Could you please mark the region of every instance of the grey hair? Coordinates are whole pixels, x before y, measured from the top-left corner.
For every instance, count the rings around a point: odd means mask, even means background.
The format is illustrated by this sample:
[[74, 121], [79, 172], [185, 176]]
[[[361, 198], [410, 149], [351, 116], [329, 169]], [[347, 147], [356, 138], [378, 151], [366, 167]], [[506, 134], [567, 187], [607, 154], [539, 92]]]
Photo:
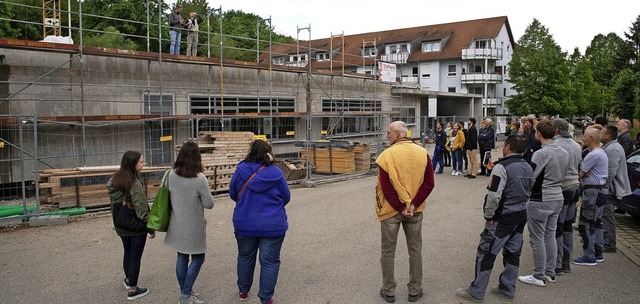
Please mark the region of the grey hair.
[[391, 129], [398, 132], [399, 133], [401, 137], [406, 137], [407, 133], [408, 133], [408, 129], [405, 122], [401, 121], [395, 121], [390, 124]]
[[627, 129], [630, 129], [631, 127], [631, 122], [627, 119], [621, 119], [620, 121], [624, 123], [626, 125]]

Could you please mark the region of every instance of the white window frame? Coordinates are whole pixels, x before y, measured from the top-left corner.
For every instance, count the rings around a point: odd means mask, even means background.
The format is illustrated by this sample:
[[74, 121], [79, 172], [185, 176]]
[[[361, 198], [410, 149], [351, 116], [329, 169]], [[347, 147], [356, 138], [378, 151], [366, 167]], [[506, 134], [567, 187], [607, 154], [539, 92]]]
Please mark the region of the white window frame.
[[[457, 65], [448, 65], [448, 75], [449, 77], [453, 77], [457, 76]], [[454, 70], [452, 73], [451, 69], [453, 66]]]

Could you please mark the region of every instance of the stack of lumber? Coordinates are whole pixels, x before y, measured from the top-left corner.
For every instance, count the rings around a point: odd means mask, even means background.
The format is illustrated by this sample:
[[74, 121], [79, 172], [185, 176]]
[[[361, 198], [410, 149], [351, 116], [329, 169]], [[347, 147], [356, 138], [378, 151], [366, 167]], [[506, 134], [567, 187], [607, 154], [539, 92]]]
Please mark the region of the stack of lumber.
[[[101, 167], [86, 167], [59, 169], [50, 169], [38, 171], [40, 179], [39, 184], [41, 205], [56, 208], [83, 207], [100, 207], [109, 206], [110, 202], [106, 185], [111, 176], [118, 170], [119, 166], [103, 166]], [[140, 178], [142, 182], [147, 198], [153, 199], [158, 191], [163, 175], [169, 167], [145, 167], [140, 174]]]
[[354, 148], [355, 166], [355, 171], [365, 171], [370, 169], [371, 159], [371, 155], [370, 148], [368, 144], [357, 144]]
[[253, 139], [254, 134], [250, 132], [209, 131], [200, 131], [198, 137], [198, 143], [202, 157], [204, 172], [208, 179], [210, 188], [213, 192], [226, 191], [229, 189], [229, 183], [238, 163], [245, 158], [249, 150], [250, 144]]
[[[354, 149], [352, 148], [347, 149], [343, 148], [334, 148], [330, 147], [324, 148], [312, 148], [310, 158], [311, 162], [315, 168], [316, 173], [324, 174], [345, 173], [352, 173], [356, 171]], [[301, 148], [301, 159], [307, 159], [307, 152], [306, 148]]]

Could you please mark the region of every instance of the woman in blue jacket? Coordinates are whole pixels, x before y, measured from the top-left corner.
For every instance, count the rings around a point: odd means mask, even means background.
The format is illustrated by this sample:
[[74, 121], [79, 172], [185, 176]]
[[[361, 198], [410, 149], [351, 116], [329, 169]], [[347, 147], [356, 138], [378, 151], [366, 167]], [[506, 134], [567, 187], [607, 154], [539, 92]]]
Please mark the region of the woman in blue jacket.
[[290, 201], [290, 190], [282, 172], [278, 167], [273, 165], [274, 161], [271, 151], [271, 146], [263, 140], [254, 140], [251, 144], [249, 152], [244, 160], [239, 163], [231, 181], [229, 192], [231, 199], [237, 203], [234, 209], [233, 220], [235, 236], [238, 246], [237, 268], [239, 296], [240, 300], [246, 300], [252, 285], [257, 254], [259, 250], [260, 272], [260, 285], [258, 295], [262, 303], [271, 304], [278, 276], [280, 264], [280, 252], [288, 226], [285, 205]]

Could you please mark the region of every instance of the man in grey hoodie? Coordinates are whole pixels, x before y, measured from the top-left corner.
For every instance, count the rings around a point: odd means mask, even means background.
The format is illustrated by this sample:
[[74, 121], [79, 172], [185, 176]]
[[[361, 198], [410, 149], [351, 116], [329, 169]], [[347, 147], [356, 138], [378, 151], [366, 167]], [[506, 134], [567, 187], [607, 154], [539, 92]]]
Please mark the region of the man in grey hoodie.
[[564, 178], [562, 184], [562, 191], [564, 203], [558, 217], [558, 222], [556, 230], [557, 255], [556, 264], [556, 275], [570, 272], [570, 268], [573, 248], [573, 223], [575, 222], [577, 209], [577, 202], [580, 196], [579, 168], [582, 161], [581, 150], [581, 146], [574, 140], [569, 132], [569, 124], [565, 119], [558, 118], [553, 121], [556, 128], [556, 133], [554, 137], [554, 141], [569, 154], [569, 164]]
[[551, 120], [542, 120], [536, 126], [535, 139], [541, 143], [541, 148], [533, 153], [531, 160], [531, 164], [534, 171], [530, 199], [527, 203], [527, 223], [530, 244], [533, 252], [534, 265], [533, 274], [524, 276], [519, 276], [518, 280], [524, 283], [539, 286], [545, 286], [546, 281], [555, 282], [555, 273], [557, 253], [556, 232], [558, 216], [563, 204], [562, 185], [567, 169], [569, 161], [569, 154], [552, 139], [556, 132], [556, 128]]
[[602, 218], [603, 230], [603, 252], [616, 252], [616, 228], [614, 212], [614, 203], [618, 202], [624, 197], [631, 194], [631, 190], [627, 172], [625, 153], [624, 148], [618, 143], [617, 138], [618, 131], [616, 126], [606, 126], [601, 132], [601, 138], [602, 148], [607, 155], [608, 161], [608, 175], [607, 180], [608, 192], [607, 201], [603, 208]]

